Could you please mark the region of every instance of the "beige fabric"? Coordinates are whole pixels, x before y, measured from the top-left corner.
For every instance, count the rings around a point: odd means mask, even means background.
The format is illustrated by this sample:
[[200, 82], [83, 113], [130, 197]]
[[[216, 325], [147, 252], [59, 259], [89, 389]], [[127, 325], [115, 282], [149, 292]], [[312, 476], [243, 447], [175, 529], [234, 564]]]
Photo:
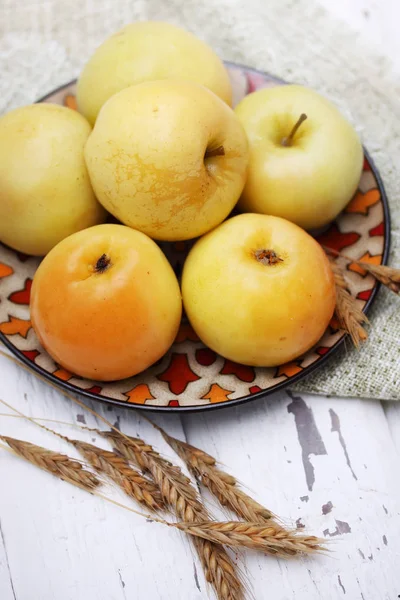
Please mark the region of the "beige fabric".
[[[76, 76], [88, 56], [103, 39], [126, 23], [139, 19], [167, 20], [185, 27], [209, 42], [223, 58], [247, 64], [297, 82], [309, 85], [326, 94], [339, 105], [356, 126], [382, 174], [391, 205], [392, 219], [392, 240], [391, 263], [400, 266], [400, 201], [399, 197], [400, 131], [400, 86], [388, 62], [375, 54], [368, 46], [368, 40], [362, 40], [340, 23], [334, 21], [312, 0], [203, 0], [199, 2], [190, 0], [57, 0], [2, 0], [0, 4], [0, 112], [33, 101]], [[349, 344], [323, 367], [300, 383], [296, 389], [346, 396], [400, 399], [400, 299], [390, 292], [382, 289], [371, 313], [370, 340], [360, 352], [354, 351]]]

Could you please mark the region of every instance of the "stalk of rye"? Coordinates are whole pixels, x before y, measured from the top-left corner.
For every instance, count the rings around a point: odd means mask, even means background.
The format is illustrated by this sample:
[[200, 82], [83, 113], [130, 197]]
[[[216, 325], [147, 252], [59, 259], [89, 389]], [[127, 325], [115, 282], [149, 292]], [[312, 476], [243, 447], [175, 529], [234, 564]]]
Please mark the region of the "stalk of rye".
[[400, 294], [400, 270], [386, 265], [374, 265], [350, 257], [329, 247], [323, 246], [327, 253], [335, 256], [339, 256], [350, 262], [357, 264], [376, 279], [396, 294]]
[[[312, 553], [324, 550], [319, 539], [313, 536], [291, 536], [290, 532], [284, 530], [273, 525], [235, 521], [221, 522], [202, 521], [170, 523], [162, 519], [154, 518], [156, 522], [178, 529], [194, 537], [196, 546], [202, 563], [205, 567], [207, 580], [213, 583], [219, 598], [226, 600], [239, 600], [244, 598], [243, 586], [236, 575], [234, 567], [221, 544], [258, 550], [275, 556], [290, 557], [305, 553]], [[92, 488], [100, 484], [93, 474], [85, 471], [80, 463], [66, 456], [23, 441], [5, 436], [0, 436], [16, 454], [35, 465], [87, 491], [92, 492], [102, 498], [143, 517], [148, 518], [148, 515], [136, 511], [98, 493]], [[90, 475], [90, 484], [86, 479]]]
[[78, 484], [87, 491], [91, 492], [97, 488], [101, 482], [94, 474], [84, 468], [80, 462], [61, 453], [49, 450], [40, 446], [21, 440], [7, 436], [0, 435], [0, 439], [6, 443], [13, 451], [17, 455], [44, 470], [74, 485]]
[[25, 415], [2, 399], [0, 402], [16, 412], [22, 417], [32, 422], [42, 429], [56, 436], [74, 446], [83, 457], [98, 473], [106, 475], [129, 496], [141, 504], [154, 511], [164, 508], [163, 501], [158, 489], [152, 481], [146, 478], [135, 469], [131, 468], [127, 460], [120, 456], [91, 444], [77, 440], [71, 439], [36, 421], [30, 417]]
[[368, 337], [367, 333], [363, 327], [363, 323], [369, 323], [366, 316], [357, 304], [356, 299], [352, 296], [348, 290], [348, 285], [343, 275], [342, 269], [335, 261], [331, 260], [330, 263], [334, 276], [336, 292], [336, 305], [335, 312], [341, 328], [345, 331], [350, 334], [352, 341], [356, 348], [360, 347], [361, 343], [366, 341]]
[[103, 449], [88, 443], [77, 440], [71, 440], [67, 439], [82, 455], [89, 464], [98, 472], [107, 476], [129, 496], [152, 511], [160, 510], [164, 508], [164, 503], [161, 495], [156, 485], [136, 470], [132, 468], [124, 458], [114, 453]]
[[[188, 478], [182, 473], [180, 469], [165, 459], [149, 445], [139, 438], [128, 438], [119, 436], [114, 430], [107, 432], [101, 432], [125, 458], [138, 464], [141, 468], [150, 472], [159, 488], [165, 502], [176, 515], [180, 519], [184, 522], [204, 522], [209, 520], [209, 514], [201, 502], [198, 493]], [[205, 573], [206, 580], [213, 585], [219, 600], [242, 600], [244, 596], [243, 586], [236, 573], [234, 565], [225, 549], [219, 543], [201, 536], [195, 536], [194, 544]], [[188, 529], [187, 534], [193, 535]]]
[[[33, 444], [5, 436], [0, 436], [16, 454], [38, 467], [45, 470], [74, 485], [87, 491], [92, 491], [100, 482], [93, 473], [86, 471], [79, 462], [65, 455], [51, 451]], [[235, 567], [225, 549], [221, 546], [199, 536], [194, 536], [194, 544], [205, 573], [206, 580], [213, 585], [219, 600], [243, 600], [244, 596], [243, 585], [237, 576]], [[97, 471], [108, 476], [130, 495], [134, 494], [135, 499], [140, 500], [136, 495], [136, 490], [132, 490], [132, 483], [129, 475], [128, 482], [121, 479], [120, 466], [117, 459], [124, 461], [113, 453], [105, 451], [92, 445], [60, 436], [74, 445]], [[192, 502], [188, 498], [196, 495], [195, 490], [187, 491], [185, 500], [174, 488], [173, 481], [170, 481], [170, 486], [164, 485], [163, 490], [169, 500], [169, 504], [180, 518], [201, 519], [208, 519], [208, 515], [203, 506], [194, 497]], [[168, 525], [175, 526], [164, 520], [152, 518], [156, 521]], [[150, 516], [125, 507], [135, 513], [147, 518]], [[112, 500], [97, 494], [102, 498], [120, 506], [124, 506]], [[170, 464], [173, 471], [178, 468]], [[149, 507], [153, 509], [153, 501]], [[142, 495], [144, 490], [138, 492]]]
[[[185, 514], [191, 516], [190, 511], [195, 507], [202, 519], [209, 518], [188, 478], [181, 472], [180, 468], [165, 460], [149, 445], [140, 439], [130, 438], [118, 430], [106, 419], [66, 392], [65, 395], [78, 405], [86, 409], [111, 427], [111, 432], [98, 432], [114, 443], [114, 447], [129, 460], [140, 466], [143, 470], [151, 472], [158, 483], [160, 491], [168, 504], [174, 508], [176, 514]], [[196, 539], [195, 544], [207, 581], [212, 584], [219, 600], [244, 600], [244, 588], [236, 573], [235, 567], [228, 554], [224, 548], [207, 540], [201, 539]], [[30, 419], [4, 401], [2, 402], [24, 417]], [[6, 357], [20, 365], [19, 361], [0, 351]], [[152, 518], [157, 521], [169, 525], [166, 521]], [[132, 509], [127, 509], [138, 514], [144, 515]], [[41, 426], [51, 432], [55, 432], [43, 426]], [[119, 502], [111, 501], [120, 506]], [[82, 487], [76, 482], [77, 487]], [[31, 371], [23, 365], [25, 369]]]
[[265, 523], [271, 520], [274, 516], [272, 512], [257, 502], [247, 494], [237, 487], [237, 480], [229, 474], [219, 469], [216, 465], [216, 459], [203, 451], [185, 442], [179, 440], [169, 435], [162, 429], [156, 426], [167, 442], [181, 458], [185, 462], [189, 469], [198, 480], [209, 489], [224, 507], [227, 507], [240, 517], [251, 522]]
[[[243, 598], [244, 592], [242, 584], [236, 575], [234, 566], [224, 548], [220, 546], [221, 533], [224, 533], [224, 539], [229, 540], [232, 530], [227, 534], [227, 523], [220, 524], [212, 522], [213, 532], [207, 526], [211, 521], [200, 521], [201, 514], [197, 516], [200, 520], [193, 523], [185, 522], [176, 524], [157, 518], [151, 517], [154, 521], [183, 530], [186, 525], [187, 533], [199, 539], [196, 544], [202, 564], [205, 568], [207, 580], [212, 582], [219, 598], [226, 600], [239, 600]], [[79, 406], [86, 409], [109, 426], [117, 437], [124, 441], [125, 447], [132, 456], [132, 460], [146, 470], [153, 461], [148, 459], [154, 454], [159, 456], [151, 447], [141, 440], [130, 438], [118, 430], [106, 419], [79, 400], [64, 390], [58, 390]], [[318, 538], [302, 536], [297, 538], [298, 544], [303, 543], [304, 547], [303, 551], [297, 545], [297, 552], [306, 551], [312, 551], [321, 549]], [[179, 468], [159, 457], [164, 462], [163, 467], [169, 466], [170, 479], [174, 475], [181, 484], [190, 481], [181, 472]], [[104, 499], [143, 517], [149, 518], [149, 516], [121, 504], [94, 491], [94, 494]], [[184, 501], [172, 488], [170, 498], [175, 506], [177, 514], [180, 514], [179, 506], [180, 502], [184, 505]], [[253, 538], [242, 544], [246, 547], [254, 547], [256, 533], [253, 528], [252, 536], [242, 530], [239, 534], [243, 537]], [[0, 353], [31, 373], [30, 369], [6, 353], [0, 351]], [[41, 464], [32, 460], [30, 455], [20, 455], [39, 467], [44, 468]], [[236, 547], [239, 543], [236, 530], [236, 538], [232, 537], [232, 545]], [[238, 525], [255, 527], [260, 524], [239, 523], [234, 522]], [[80, 488], [87, 489], [77, 481], [69, 480], [73, 484]], [[290, 554], [290, 542], [286, 547], [285, 556]], [[271, 547], [271, 554], [277, 554], [276, 549]], [[61, 477], [60, 473], [49, 471]], [[274, 528], [276, 532], [283, 530]], [[41, 379], [45, 378], [35, 373]], [[198, 492], [193, 490], [196, 497]], [[313, 548], [314, 542], [318, 544]], [[55, 388], [55, 384], [49, 383]]]
[[[175, 506], [176, 515], [185, 523], [179, 525], [179, 529], [195, 536], [201, 537], [217, 544], [226, 544], [230, 546], [241, 546], [255, 548], [257, 544], [257, 539], [263, 531], [266, 539], [258, 546], [262, 551], [269, 554], [284, 556], [294, 556], [305, 552], [309, 553], [321, 548], [317, 537], [299, 535], [295, 532], [283, 529], [280, 525], [265, 517], [272, 514], [244, 493], [238, 496], [234, 495], [233, 505], [239, 512], [255, 514], [257, 519], [253, 522], [237, 522], [217, 523], [209, 520], [209, 515], [203, 510], [198, 511], [189, 504], [188, 510], [178, 510], [183, 508], [184, 504], [178, 501]], [[113, 432], [105, 432], [105, 436], [115, 440], [121, 450], [128, 455], [134, 456], [132, 448], [126, 447], [125, 440], [119, 440], [115, 437]], [[210, 463], [215, 462], [214, 458], [199, 449], [192, 447], [197, 455]], [[237, 481], [228, 474], [220, 472], [233, 490], [233, 483]], [[147, 445], [146, 452], [152, 455], [155, 451]], [[134, 446], [138, 443], [138, 438], [131, 438]], [[190, 523], [190, 515], [195, 514], [195, 519]], [[175, 499], [179, 497], [178, 490], [174, 495]], [[232, 496], [227, 495], [227, 500], [232, 501]], [[197, 494], [190, 483], [189, 487]], [[165, 460], [156, 453], [163, 462]], [[200, 529], [191, 526], [198, 525]], [[177, 440], [178, 446], [182, 443]], [[185, 525], [189, 524], [187, 531]], [[237, 537], [239, 532], [242, 537]], [[232, 542], [228, 541], [232, 536]], [[235, 530], [236, 525], [240, 528]], [[206, 518], [201, 518], [205, 514]], [[208, 528], [209, 523], [212, 527]]]
[[354, 261], [363, 268], [369, 273], [373, 275], [377, 280], [387, 287], [393, 292], [400, 295], [400, 270], [388, 266], [382, 265], [372, 265], [365, 263], [361, 261]]
[[173, 524], [179, 529], [191, 535], [200, 537], [215, 543], [223, 544], [233, 547], [242, 547], [261, 551], [267, 554], [283, 557], [293, 557], [303, 554], [308, 554], [325, 550], [322, 545], [322, 540], [314, 536], [295, 535], [291, 532], [275, 526], [265, 524], [233, 521], [221, 522], [213, 522], [208, 521], [197, 523], [189, 523], [185, 522]]

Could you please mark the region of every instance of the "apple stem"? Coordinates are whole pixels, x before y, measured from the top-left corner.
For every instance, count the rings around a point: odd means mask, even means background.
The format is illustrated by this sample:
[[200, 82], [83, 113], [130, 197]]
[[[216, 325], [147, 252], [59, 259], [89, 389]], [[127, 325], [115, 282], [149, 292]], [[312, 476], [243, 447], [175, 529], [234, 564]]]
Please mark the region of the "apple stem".
[[289, 135], [288, 136], [283, 138], [281, 142], [282, 146], [291, 146], [294, 136], [301, 125], [307, 118], [306, 114], [302, 113], [299, 118], [298, 120], [293, 127]]
[[270, 250], [262, 249], [263, 250], [258, 250], [254, 252], [254, 254], [257, 260], [258, 261], [265, 265], [269, 265], [276, 264], [280, 262], [283, 262], [283, 259], [279, 257], [275, 251], [274, 250]]
[[100, 273], [102, 273], [107, 270], [111, 263], [111, 260], [104, 252], [99, 258], [96, 263], [95, 268], [95, 272]]
[[205, 159], [216, 156], [224, 156], [225, 154], [225, 150], [223, 146], [221, 145], [214, 149], [207, 149], [204, 157]]

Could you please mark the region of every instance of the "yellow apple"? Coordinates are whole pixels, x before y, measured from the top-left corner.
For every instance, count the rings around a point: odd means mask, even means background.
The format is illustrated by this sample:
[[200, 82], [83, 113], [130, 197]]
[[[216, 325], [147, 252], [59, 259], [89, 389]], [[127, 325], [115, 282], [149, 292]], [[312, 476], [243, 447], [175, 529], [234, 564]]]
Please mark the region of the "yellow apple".
[[81, 376], [104, 381], [123, 379], [142, 371], [159, 359], [173, 343], [180, 323], [182, 304], [179, 286], [172, 268], [158, 246], [144, 234], [120, 225], [104, 224], [77, 233], [60, 242], [43, 260], [34, 277], [31, 298], [31, 313], [32, 323], [41, 343], [55, 360], [65, 368]]
[[64, 107], [48, 104], [36, 104], [14, 110], [0, 118], [0, 241], [24, 253], [35, 255], [44, 255], [62, 239], [77, 231], [104, 221], [107, 213], [96, 200], [91, 186], [84, 159], [84, 146], [91, 130], [87, 121], [77, 112]]
[[99, 47], [86, 65], [78, 81], [77, 100], [80, 111], [93, 125], [103, 104], [114, 94], [131, 85], [147, 81], [168, 78], [181, 78], [199, 83], [210, 89], [231, 106], [232, 92], [229, 76], [222, 62], [209, 46], [187, 31], [168, 23], [150, 21], [130, 24], [109, 38]]
[[357, 189], [363, 165], [363, 149], [355, 130], [332, 103], [312, 90], [298, 85], [287, 85], [261, 90], [249, 95], [240, 102], [235, 111], [245, 129], [249, 139], [250, 155], [248, 178], [239, 206], [245, 212], [255, 212], [283, 217], [307, 229], [319, 228], [332, 221], [347, 204]]
[[130, 86], [110, 98], [102, 109], [85, 147], [85, 156], [92, 184], [97, 197], [104, 207], [123, 223], [141, 231], [155, 239], [171, 241], [188, 239], [202, 235], [225, 219], [236, 203], [244, 187], [248, 155], [247, 140], [242, 126], [230, 107], [208, 89], [192, 82], [168, 79]]
[[333, 314], [335, 303], [335, 289], [332, 272], [327, 257], [319, 244], [305, 231], [287, 220], [272, 216], [253, 214], [242, 214], [228, 220], [196, 242], [185, 262], [182, 279], [182, 293], [185, 310], [192, 326], [202, 341], [212, 349], [226, 358], [244, 364], [263, 367], [279, 365], [296, 358], [313, 346], [323, 334]]

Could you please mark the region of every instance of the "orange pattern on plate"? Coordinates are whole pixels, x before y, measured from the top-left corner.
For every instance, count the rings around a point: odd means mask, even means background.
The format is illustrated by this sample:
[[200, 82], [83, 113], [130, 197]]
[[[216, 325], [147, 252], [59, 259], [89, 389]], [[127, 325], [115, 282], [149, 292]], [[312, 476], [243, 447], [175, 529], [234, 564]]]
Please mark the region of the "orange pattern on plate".
[[145, 404], [147, 400], [151, 400], [155, 398], [150, 391], [148, 384], [139, 384], [130, 390], [124, 393], [125, 397], [126, 395], [129, 403], [140, 404]]
[[379, 190], [374, 188], [364, 193], [358, 191], [354, 197], [345, 209], [345, 213], [357, 213], [366, 215], [368, 212], [370, 207], [380, 201], [380, 194]]
[[[380, 254], [376, 255], [372, 255], [367, 251], [363, 256], [358, 259], [360, 261], [369, 264], [377, 266], [382, 263], [382, 257]], [[357, 273], [364, 277], [368, 273], [365, 269], [356, 263], [351, 263], [348, 267], [349, 270]]]
[[298, 365], [298, 361], [295, 362], [289, 362], [285, 364], [278, 367], [276, 373], [275, 377], [278, 377], [285, 376], [289, 378], [294, 376], [295, 375], [296, 375], [302, 371], [302, 367]]
[[14, 270], [9, 266], [3, 263], [0, 263], [0, 278], [6, 277], [12, 275], [14, 272]]
[[29, 330], [31, 327], [31, 321], [17, 318], [10, 315], [9, 320], [0, 324], [0, 330], [3, 334], [8, 335], [12, 335], [19, 334], [26, 339]]
[[67, 370], [62, 368], [58, 368], [53, 374], [55, 376], [60, 379], [64, 381], [67, 381], [73, 377], [73, 374]]
[[217, 403], [224, 402], [229, 400], [229, 395], [234, 391], [226, 389], [215, 383], [213, 383], [210, 388], [206, 394], [202, 396], [202, 399], [209, 399], [211, 403]]

